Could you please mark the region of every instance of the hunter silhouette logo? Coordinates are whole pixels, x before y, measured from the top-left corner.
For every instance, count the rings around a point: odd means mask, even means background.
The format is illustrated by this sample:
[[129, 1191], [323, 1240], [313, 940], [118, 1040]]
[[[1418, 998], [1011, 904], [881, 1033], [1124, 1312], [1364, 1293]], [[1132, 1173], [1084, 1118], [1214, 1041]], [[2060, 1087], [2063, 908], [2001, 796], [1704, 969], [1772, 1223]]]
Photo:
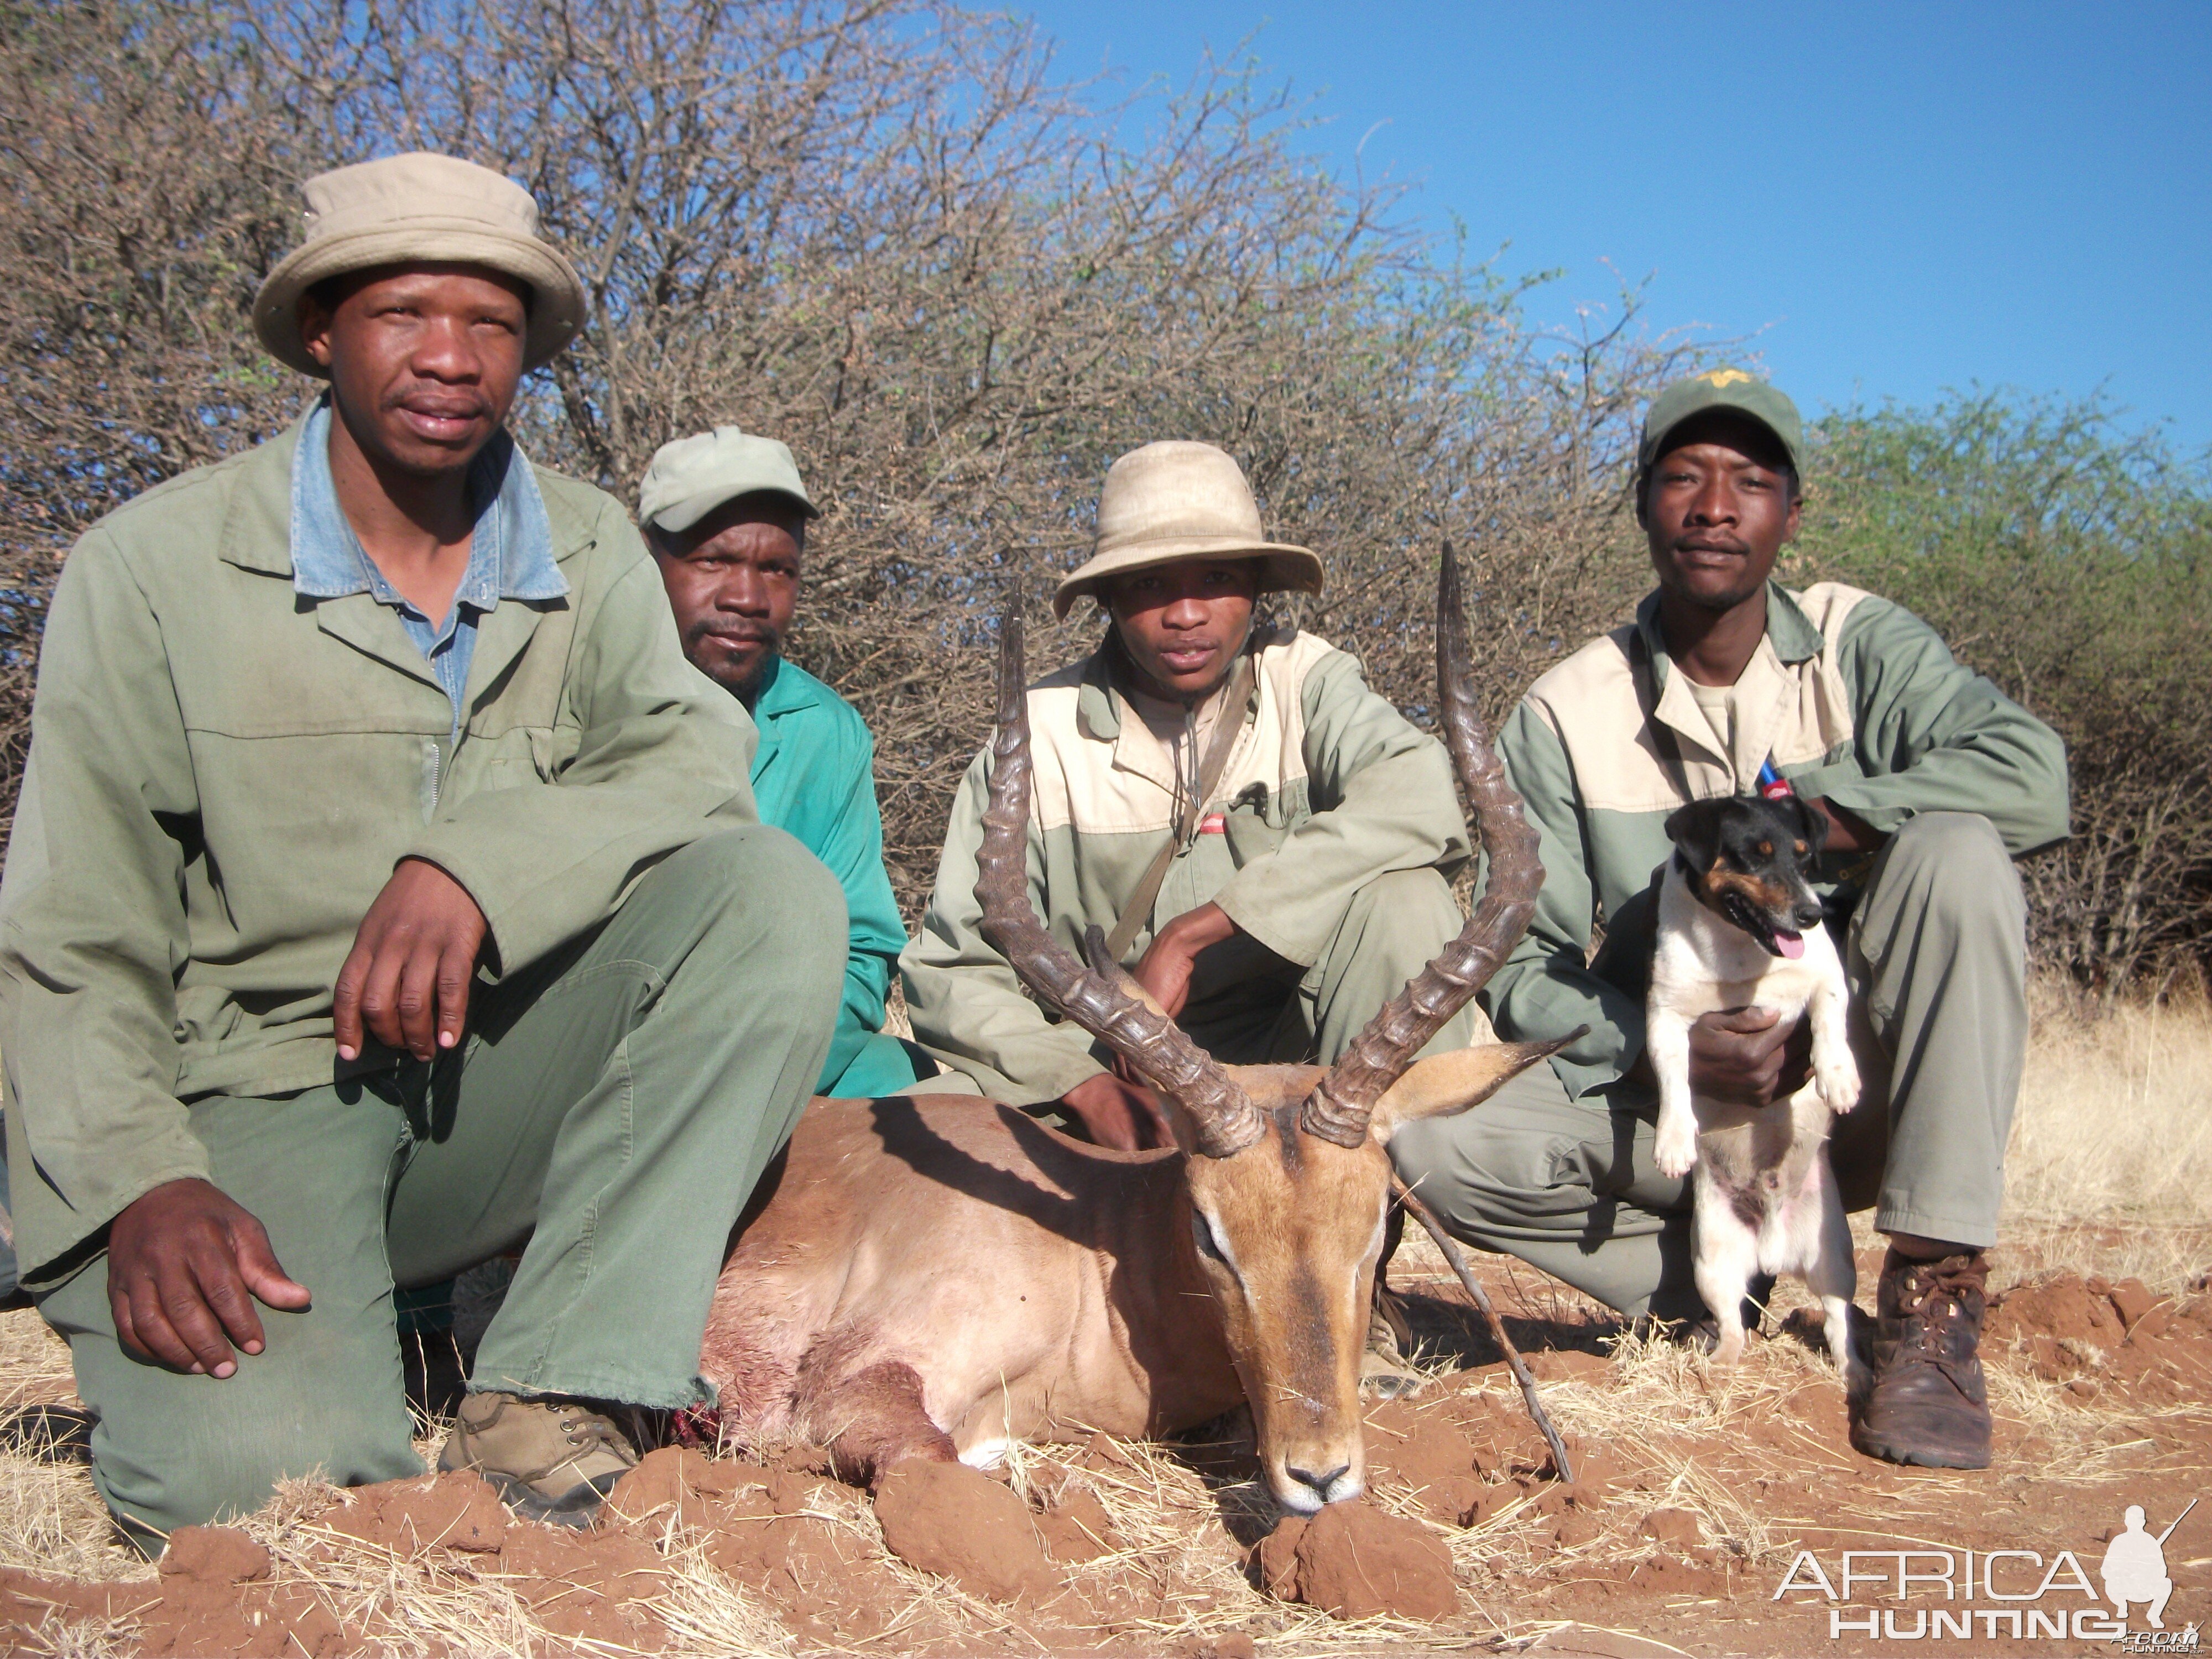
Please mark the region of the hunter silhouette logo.
[[2145, 1529], [2145, 1510], [2139, 1505], [2129, 1505], [2124, 1515], [2124, 1529], [2110, 1540], [2100, 1570], [2106, 1592], [2121, 1619], [2127, 1619], [2130, 1604], [2137, 1601], [2148, 1602], [2147, 1620], [2154, 1628], [2163, 1628], [2162, 1614], [2173, 1587], [2166, 1570], [2162, 1546], [2181, 1518], [2154, 1538]]
[[[1831, 1640], [1848, 1634], [1892, 1641], [1978, 1638], [1984, 1643], [2046, 1639], [2110, 1642], [2128, 1653], [2199, 1653], [2198, 1626], [2191, 1620], [2183, 1631], [2168, 1630], [2163, 1619], [2175, 1587], [2167, 1568], [2164, 1546], [2197, 1504], [2194, 1498], [2162, 1531], [2151, 1533], [2143, 1507], [2130, 1504], [2098, 1564], [2101, 1595], [2077, 1553], [2063, 1549], [2047, 1561], [2040, 1552], [2023, 1549], [1972, 1550], [1924, 1546], [1900, 1549], [1844, 1551], [1832, 1571], [1810, 1550], [1800, 1550], [1771, 1598], [1809, 1591], [1826, 1602]], [[2139, 1608], [2148, 1628], [2130, 1627], [2130, 1609]]]

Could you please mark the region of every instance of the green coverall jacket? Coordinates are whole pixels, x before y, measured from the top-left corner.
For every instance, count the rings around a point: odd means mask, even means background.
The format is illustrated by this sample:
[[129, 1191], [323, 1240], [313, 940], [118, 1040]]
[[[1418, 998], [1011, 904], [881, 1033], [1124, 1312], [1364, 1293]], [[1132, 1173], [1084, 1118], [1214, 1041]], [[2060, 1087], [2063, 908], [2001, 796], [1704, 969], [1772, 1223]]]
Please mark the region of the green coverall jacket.
[[[1388, 872], [1434, 868], [1448, 877], [1470, 854], [1446, 751], [1366, 685], [1358, 661], [1315, 636], [1283, 628], [1259, 643], [1255, 690], [1206, 813], [1219, 819], [1182, 848], [1125, 959], [1133, 965], [1159, 925], [1212, 900], [1246, 934], [1288, 963], [1310, 968], [1319, 957], [1358, 890]], [[1079, 954], [1086, 927], [1110, 930], [1171, 830], [1178, 802], [1172, 757], [1115, 687], [1106, 649], [1035, 684], [1027, 693], [1036, 774], [1030, 840], [1030, 898], [1060, 943]], [[916, 1040], [994, 1098], [1019, 1107], [1054, 1099], [1102, 1069], [1089, 1035], [1073, 1024], [1054, 1024], [1024, 994], [1010, 964], [981, 938], [975, 886], [989, 776], [988, 747], [972, 763], [953, 805], [935, 885], [921, 925], [900, 961]]]
[[[1686, 800], [1748, 792], [1768, 757], [1800, 795], [1832, 800], [1887, 836], [1919, 812], [1954, 811], [1985, 817], [2015, 857], [2065, 837], [2069, 829], [2069, 773], [2057, 734], [1957, 660], [1931, 628], [1898, 605], [1838, 583], [1818, 583], [1796, 594], [1770, 582], [1766, 634], [1736, 685], [1737, 730], [1730, 755], [1664, 649], [1655, 591], [1630, 624], [1591, 641], [1537, 681], [1501, 730], [1500, 754], [1540, 835], [1545, 882], [1529, 930], [1480, 996], [1499, 1037], [1544, 1041], [1587, 1024], [1590, 1031], [1551, 1062], [1572, 1097], [1607, 1087], [1631, 1068], [1643, 1047], [1643, 1002], [1586, 965], [1597, 914], [1618, 919], [1671, 854], [1663, 823]], [[1654, 665], [1656, 720], [1673, 735], [1680, 775], [1655, 741], [1637, 687], [1632, 653]], [[1831, 855], [1818, 885], [1829, 891], [1846, 872]]]
[[882, 818], [873, 782], [873, 739], [861, 717], [834, 690], [787, 660], [773, 659], [751, 712], [760, 736], [750, 778], [762, 820], [789, 833], [828, 867], [845, 892], [848, 920], [846, 975], [836, 1028], [817, 1089], [832, 1097], [872, 1097], [901, 1093], [915, 1082], [914, 1064], [896, 1038], [882, 1033], [890, 975], [907, 935], [884, 864]]
[[395, 1063], [374, 1043], [352, 1066], [337, 1060], [331, 988], [362, 916], [402, 857], [434, 862], [465, 885], [489, 921], [488, 974], [512, 974], [606, 920], [655, 861], [715, 828], [757, 822], [747, 774], [755, 732], [742, 707], [684, 661], [660, 580], [619, 503], [579, 482], [537, 470], [567, 596], [545, 601], [501, 600], [480, 617], [462, 734], [453, 741], [453, 706], [395, 613], [367, 593], [317, 602], [295, 592], [289, 525], [295, 428], [257, 449], [153, 489], [94, 526], [68, 559], [51, 609], [0, 934], [0, 1054], [6, 1063], [13, 1209], [26, 1281], [35, 1285], [152, 1186], [209, 1172], [181, 1101], [211, 1092], [271, 1097]]

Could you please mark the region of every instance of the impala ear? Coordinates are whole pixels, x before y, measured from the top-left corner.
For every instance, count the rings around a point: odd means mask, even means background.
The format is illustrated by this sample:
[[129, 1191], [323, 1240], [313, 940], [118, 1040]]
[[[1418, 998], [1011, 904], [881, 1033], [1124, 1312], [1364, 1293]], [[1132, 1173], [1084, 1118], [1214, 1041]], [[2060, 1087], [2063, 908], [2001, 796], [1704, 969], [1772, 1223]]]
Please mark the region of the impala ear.
[[1464, 1111], [1485, 1100], [1520, 1073], [1566, 1048], [1588, 1032], [1585, 1025], [1560, 1039], [1543, 1042], [1480, 1044], [1428, 1057], [1415, 1062], [1377, 1102], [1370, 1123], [1370, 1136], [1385, 1146], [1400, 1127], [1411, 1121]]

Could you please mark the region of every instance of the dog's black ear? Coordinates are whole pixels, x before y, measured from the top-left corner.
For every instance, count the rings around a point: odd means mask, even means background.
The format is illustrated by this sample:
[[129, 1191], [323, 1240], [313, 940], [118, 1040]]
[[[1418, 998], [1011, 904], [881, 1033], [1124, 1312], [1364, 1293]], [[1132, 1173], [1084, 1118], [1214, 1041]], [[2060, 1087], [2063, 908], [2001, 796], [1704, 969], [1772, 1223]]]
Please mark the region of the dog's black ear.
[[1696, 800], [1677, 810], [1666, 820], [1662, 830], [1693, 869], [1710, 869], [1717, 860], [1719, 848], [1719, 831], [1722, 816], [1729, 803], [1724, 799]]
[[1793, 794], [1784, 798], [1778, 803], [1787, 810], [1799, 826], [1797, 833], [1808, 844], [1811, 855], [1817, 857], [1825, 844], [1828, 831], [1828, 820], [1817, 806], [1806, 799]]

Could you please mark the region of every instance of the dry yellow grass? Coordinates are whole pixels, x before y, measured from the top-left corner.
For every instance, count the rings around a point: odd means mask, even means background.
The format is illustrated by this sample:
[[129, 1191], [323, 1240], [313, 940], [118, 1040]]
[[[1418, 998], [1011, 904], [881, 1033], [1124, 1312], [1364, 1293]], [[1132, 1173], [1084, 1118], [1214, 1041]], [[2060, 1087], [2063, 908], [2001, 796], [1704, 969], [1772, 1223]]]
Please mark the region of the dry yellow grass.
[[[2002, 1279], [2053, 1267], [2140, 1276], [2163, 1291], [2180, 1289], [2203, 1272], [2212, 1226], [2212, 1012], [2200, 1005], [2087, 1014], [2048, 990], [2039, 991], [2027, 1079], [2009, 1155]], [[1562, 1426], [1640, 1472], [1651, 1502], [1697, 1511], [1710, 1541], [1747, 1566], [1767, 1567], [1800, 1517], [1765, 1512], [1698, 1447], [1727, 1445], [1747, 1422], [1787, 1414], [1793, 1393], [1838, 1386], [1822, 1357], [1790, 1340], [1755, 1345], [1740, 1370], [1718, 1376], [1677, 1347], [1627, 1340], [1617, 1346], [1609, 1375], [1550, 1385], [1546, 1394]], [[1067, 1573], [1090, 1593], [1140, 1589], [1159, 1613], [1141, 1623], [1141, 1642], [1165, 1652], [1183, 1638], [1248, 1633], [1270, 1657], [1432, 1644], [1435, 1632], [1382, 1620], [1348, 1627], [1260, 1595], [1244, 1580], [1223, 1516], [1267, 1508], [1257, 1488], [1212, 1488], [1186, 1463], [1155, 1447], [1131, 1445], [1118, 1462], [1077, 1476], [1103, 1504], [1125, 1547]], [[273, 1552], [278, 1579], [311, 1583], [332, 1611], [359, 1621], [392, 1652], [441, 1644], [474, 1655], [538, 1655], [564, 1648], [495, 1577], [399, 1559], [355, 1540], [336, 1543], [319, 1521], [335, 1494], [301, 1481], [244, 1524]], [[143, 1577], [151, 1570], [115, 1541], [85, 1471], [0, 1455], [0, 1564], [91, 1578]], [[671, 1579], [659, 1606], [676, 1655], [792, 1655], [801, 1646], [766, 1604], [708, 1563], [698, 1536], [672, 1532], [665, 1540]], [[2122, 1416], [2009, 1366], [1991, 1369], [1994, 1407], [2049, 1448], [2052, 1468], [2091, 1476], [2124, 1452], [2148, 1414], [2137, 1405]], [[1473, 1627], [1524, 1641], [1537, 1627], [1514, 1619], [1515, 1583], [1543, 1547], [1529, 1516], [1509, 1510], [1474, 1528], [1439, 1528], [1460, 1569]], [[908, 1601], [884, 1635], [857, 1651], [896, 1651], [901, 1631], [1006, 1636], [1007, 1613], [887, 1558]], [[70, 1392], [66, 1352], [33, 1314], [0, 1315], [0, 1405], [64, 1401]], [[98, 1659], [128, 1650], [128, 1626], [55, 1623], [42, 1636], [51, 1651]], [[1510, 1273], [1529, 1310], [1573, 1322], [1599, 1311], [1574, 1293], [1516, 1267]], [[1567, 1557], [1597, 1564], [1649, 1548], [1632, 1534], [1632, 1504]], [[823, 1516], [881, 1551], [880, 1534], [863, 1495], [822, 1488]], [[1442, 1280], [1446, 1270], [1425, 1240], [1410, 1237], [1396, 1272], [1401, 1279]], [[1017, 1490], [1057, 1473], [1043, 1452], [1017, 1446], [1011, 1455]], [[1802, 1299], [1799, 1287], [1784, 1287], [1778, 1313]]]
[[[151, 1571], [137, 1554], [118, 1541], [88, 1476], [80, 1466], [52, 1464], [0, 1453], [0, 1565], [100, 1579], [139, 1576]], [[75, 1399], [67, 1346], [33, 1310], [0, 1314], [0, 1411], [28, 1405], [68, 1403]]]
[[2124, 1003], [2106, 1010], [2081, 1005], [2051, 986], [2041, 986], [2035, 997], [2037, 1017], [2007, 1161], [2006, 1265], [2017, 1273], [2058, 1266], [2117, 1279], [2135, 1275], [2164, 1294], [2185, 1290], [2212, 1266], [2212, 1006], [2196, 999], [2159, 1006]]

